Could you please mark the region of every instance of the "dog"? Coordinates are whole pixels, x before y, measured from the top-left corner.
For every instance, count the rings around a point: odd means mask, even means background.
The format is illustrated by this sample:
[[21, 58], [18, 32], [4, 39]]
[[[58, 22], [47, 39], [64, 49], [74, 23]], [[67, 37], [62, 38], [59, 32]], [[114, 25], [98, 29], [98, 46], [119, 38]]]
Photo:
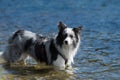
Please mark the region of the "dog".
[[2, 55], [3, 58], [10, 64], [15, 63], [22, 60], [24, 61], [28, 55], [29, 56], [30, 56], [38, 62], [43, 63], [41, 62], [45, 62], [48, 65], [52, 65], [59, 68], [60, 69], [65, 69], [73, 67], [70, 65], [73, 63], [73, 59], [76, 54], [80, 44], [80, 38], [81, 40], [80, 33], [82, 29], [82, 26], [75, 28], [70, 28], [62, 22], [60, 21], [58, 24], [58, 33], [55, 37], [51, 38], [46, 37], [39, 34], [34, 33], [30, 31], [24, 30], [19, 30], [13, 33], [11, 37], [9, 38], [8, 43], [5, 50]]

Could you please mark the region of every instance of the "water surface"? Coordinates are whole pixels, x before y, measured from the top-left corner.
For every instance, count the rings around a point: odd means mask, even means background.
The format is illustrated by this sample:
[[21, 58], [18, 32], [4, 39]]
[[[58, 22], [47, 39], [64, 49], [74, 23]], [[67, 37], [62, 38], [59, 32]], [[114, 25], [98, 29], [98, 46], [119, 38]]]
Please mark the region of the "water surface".
[[39, 69], [37, 69], [33, 67], [21, 67], [17, 66], [13, 68], [8, 67], [8, 66], [1, 63], [0, 66], [0, 78], [4, 80], [10, 79], [29, 80], [49, 80], [49, 79], [53, 80], [57, 79], [58, 80], [70, 80], [68, 79], [75, 80], [119, 80], [120, 78], [120, 9], [119, 4], [120, 6], [120, 1], [118, 0], [71, 0], [67, 1], [63, 0], [0, 0], [0, 51], [3, 51], [8, 38], [15, 30], [22, 29], [30, 30], [31, 31], [49, 36], [54, 35], [57, 33], [57, 25], [58, 21], [62, 21], [71, 27], [76, 27], [82, 25], [83, 25], [81, 45], [75, 58], [75, 62], [73, 65], [74, 70], [74, 74], [70, 75], [64, 72], [60, 71], [55, 71], [52, 69], [43, 67]]

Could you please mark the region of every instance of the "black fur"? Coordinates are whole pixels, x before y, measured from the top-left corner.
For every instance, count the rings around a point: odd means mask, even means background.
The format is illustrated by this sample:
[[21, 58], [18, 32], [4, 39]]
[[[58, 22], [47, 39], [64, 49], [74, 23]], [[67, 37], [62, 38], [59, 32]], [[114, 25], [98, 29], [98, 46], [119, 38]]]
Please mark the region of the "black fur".
[[51, 63], [55, 60], [57, 59], [58, 53], [57, 48], [56, 50], [54, 43], [53, 45], [53, 41], [52, 39], [49, 49], [50, 49], [51, 57], [51, 61], [52, 59]]
[[63, 30], [61, 30], [58, 34], [57, 39], [56, 37], [57, 41], [57, 45], [62, 46], [64, 40], [67, 36], [67, 34], [64, 34], [63, 36]]
[[46, 53], [45, 46], [43, 43], [41, 44], [38, 43], [40, 42], [36, 43], [35, 48], [35, 52], [36, 60], [40, 62], [46, 62], [44, 63], [48, 64], [47, 57]]
[[34, 44], [36, 45], [34, 46], [35, 52], [36, 60], [40, 62], [46, 62], [44, 63], [48, 64], [47, 56], [45, 48], [45, 46], [44, 42], [47, 38], [40, 35], [36, 35], [37, 37], [37, 38]]
[[24, 47], [24, 49], [26, 52], [33, 43], [33, 38], [31, 38], [27, 40]]
[[12, 39], [14, 40], [18, 35], [18, 34], [22, 35], [24, 32], [24, 30], [20, 30], [16, 31], [13, 35]]
[[51, 63], [55, 60], [56, 60], [58, 55], [59, 55], [65, 60], [65, 64], [66, 64], [68, 60], [67, 61], [67, 57], [66, 59], [65, 56], [59, 52], [56, 48], [54, 42], [53, 44], [53, 40], [52, 39], [50, 46], [51, 59], [52, 60]]

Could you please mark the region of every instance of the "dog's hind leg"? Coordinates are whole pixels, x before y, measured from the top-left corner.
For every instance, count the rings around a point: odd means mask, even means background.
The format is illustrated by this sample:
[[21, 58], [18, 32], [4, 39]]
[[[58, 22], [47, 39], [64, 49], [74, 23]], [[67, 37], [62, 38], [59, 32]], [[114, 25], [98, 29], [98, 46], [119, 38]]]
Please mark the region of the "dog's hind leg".
[[3, 52], [2, 57], [5, 58], [3, 59], [9, 63], [14, 63], [18, 61], [22, 54], [22, 50], [20, 50], [20, 48], [18, 46], [14, 45], [9, 45], [5, 48], [7, 49]]

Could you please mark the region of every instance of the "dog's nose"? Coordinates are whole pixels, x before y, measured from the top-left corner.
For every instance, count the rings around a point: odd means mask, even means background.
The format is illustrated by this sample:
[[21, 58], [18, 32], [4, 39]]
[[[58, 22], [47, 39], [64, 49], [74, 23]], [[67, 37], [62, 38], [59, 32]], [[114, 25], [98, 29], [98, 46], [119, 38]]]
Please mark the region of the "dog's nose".
[[65, 44], [68, 45], [68, 41], [65, 41]]

